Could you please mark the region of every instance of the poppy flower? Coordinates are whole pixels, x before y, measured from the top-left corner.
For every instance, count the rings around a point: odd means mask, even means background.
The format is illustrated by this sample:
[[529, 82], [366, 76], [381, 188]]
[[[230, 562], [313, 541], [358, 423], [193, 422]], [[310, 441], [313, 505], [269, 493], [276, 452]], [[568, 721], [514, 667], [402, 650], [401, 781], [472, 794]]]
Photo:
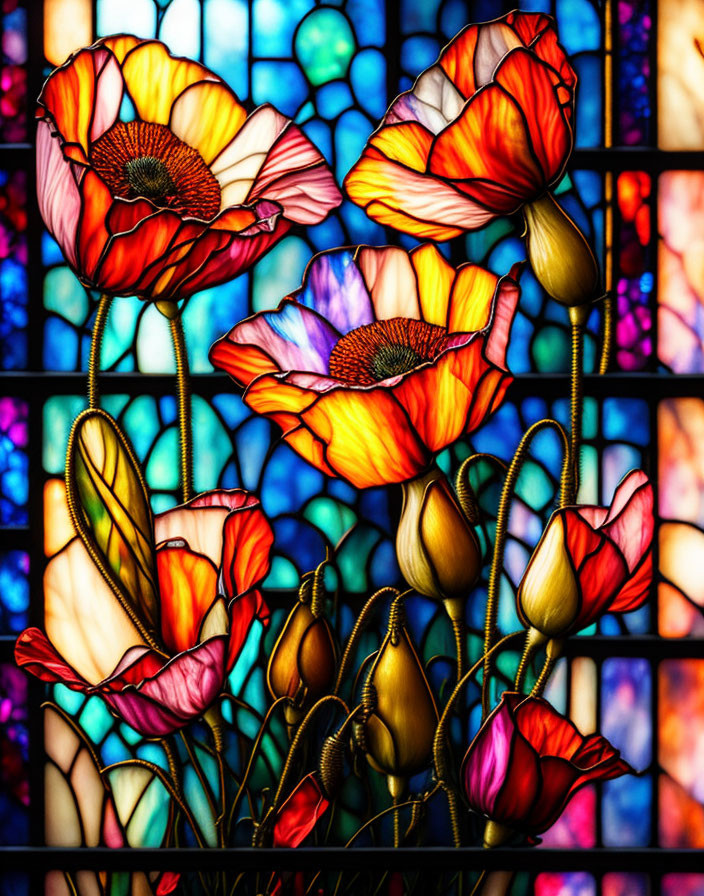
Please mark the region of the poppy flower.
[[39, 97], [37, 141], [37, 177], [39, 206], [46, 226], [57, 241], [70, 265], [85, 285], [113, 295], [137, 295], [144, 299], [175, 300], [234, 277], [249, 267], [295, 224], [318, 224], [342, 199], [323, 156], [293, 123], [267, 104], [248, 115], [228, 85], [197, 62], [172, 56], [163, 43], [124, 35], [106, 38], [76, 53], [50, 75]]
[[308, 461], [328, 475], [344, 478], [359, 488], [408, 480], [427, 470], [435, 452], [478, 427], [500, 403], [511, 379], [505, 364], [508, 338], [518, 298], [518, 265], [503, 279], [471, 263], [453, 269], [432, 244], [407, 252], [395, 247], [336, 249], [316, 255], [307, 267], [301, 289], [281, 302], [277, 310], [261, 312], [238, 324], [211, 348], [210, 361], [245, 388], [244, 402], [280, 425], [289, 444]]
[[480, 227], [495, 216], [509, 214], [542, 195], [560, 179], [572, 149], [576, 76], [558, 40], [555, 22], [549, 15], [514, 11], [494, 21], [466, 27], [445, 47], [436, 63], [419, 76], [412, 89], [396, 98], [343, 184], [350, 198], [378, 222], [421, 238], [448, 239]]
[[605, 612], [627, 612], [639, 608], [647, 598], [652, 578], [652, 546], [654, 525], [652, 485], [643, 471], [635, 470], [626, 475], [616, 488], [610, 508], [584, 505], [562, 508], [554, 512], [530, 560], [518, 589], [518, 610], [522, 621], [549, 638], [561, 638], [579, 631], [592, 623]]
[[[49, 561], [44, 578], [46, 632], [33, 627], [20, 634], [15, 651], [17, 663], [46, 682], [58, 682], [88, 694], [99, 694], [121, 718], [145, 736], [160, 736], [175, 731], [202, 714], [220, 693], [256, 619], [267, 625], [270, 613], [256, 588], [268, 571], [273, 534], [256, 498], [242, 490], [215, 490], [154, 517], [153, 542], [158, 583], [155, 614], [131, 607], [133, 619], [104, 579], [79, 537], [74, 537]], [[151, 645], [141, 633], [151, 630]]]
[[598, 735], [582, 736], [573, 723], [559, 713], [544, 699], [523, 696], [517, 693], [504, 693], [499, 704], [483, 724], [464, 757], [461, 774], [466, 796], [471, 808], [497, 825], [530, 834], [543, 833], [558, 819], [572, 795], [581, 787], [591, 782], [608, 780], [634, 771], [606, 739]]

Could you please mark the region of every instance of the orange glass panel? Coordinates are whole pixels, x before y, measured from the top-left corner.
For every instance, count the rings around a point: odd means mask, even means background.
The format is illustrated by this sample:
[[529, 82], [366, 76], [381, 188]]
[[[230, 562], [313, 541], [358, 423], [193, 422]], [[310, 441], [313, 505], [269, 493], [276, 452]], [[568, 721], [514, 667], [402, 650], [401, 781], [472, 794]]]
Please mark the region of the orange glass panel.
[[92, 0], [44, 0], [44, 55], [49, 62], [56, 66], [61, 65], [71, 53], [92, 43]]

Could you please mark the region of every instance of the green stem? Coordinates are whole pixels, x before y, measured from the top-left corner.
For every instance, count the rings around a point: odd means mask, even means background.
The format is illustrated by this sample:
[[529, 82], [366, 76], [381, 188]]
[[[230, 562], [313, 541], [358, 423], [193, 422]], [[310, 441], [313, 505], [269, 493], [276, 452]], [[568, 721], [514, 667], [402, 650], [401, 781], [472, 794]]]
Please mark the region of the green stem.
[[529, 447], [534, 437], [541, 431], [547, 428], [554, 429], [563, 442], [563, 462], [559, 502], [562, 507], [569, 501], [567, 489], [571, 457], [569, 442], [565, 430], [556, 420], [544, 419], [533, 424], [524, 435], [518, 446], [508, 469], [502, 490], [498, 507], [494, 550], [489, 578], [484, 631], [484, 673], [482, 683], [482, 721], [489, 713], [489, 699], [488, 682], [493, 669], [489, 655], [497, 633], [498, 600], [500, 581], [503, 570], [503, 559], [507, 534], [511, 501], [518, 477], [528, 454]]
[[98, 375], [100, 371], [102, 343], [106, 324], [112, 300], [112, 296], [103, 293], [100, 298], [92, 332], [88, 368], [88, 407], [94, 409], [98, 407], [100, 402], [100, 395], [98, 383]]
[[176, 368], [176, 381], [178, 408], [178, 419], [180, 443], [180, 458], [182, 499], [183, 503], [188, 502], [193, 495], [193, 469], [191, 395], [190, 388], [188, 358], [181, 318], [179, 314], [170, 320], [170, 325]]

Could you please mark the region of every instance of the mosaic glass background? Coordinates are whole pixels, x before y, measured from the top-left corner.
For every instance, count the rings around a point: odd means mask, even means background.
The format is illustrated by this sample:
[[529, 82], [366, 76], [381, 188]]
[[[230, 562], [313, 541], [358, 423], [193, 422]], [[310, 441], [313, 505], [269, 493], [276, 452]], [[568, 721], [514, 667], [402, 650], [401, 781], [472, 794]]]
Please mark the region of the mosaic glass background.
[[[697, 397], [661, 400], [654, 418], [648, 386], [630, 392], [616, 386], [586, 400], [580, 500], [607, 503], [621, 475], [635, 465], [659, 476], [660, 562], [657, 602], [625, 617], [606, 617], [583, 636], [584, 654], [560, 660], [546, 695], [586, 733], [600, 729], [643, 775], [582, 790], [544, 839], [545, 847], [704, 846], [703, 743], [696, 732], [704, 730], [704, 661], [588, 656], [590, 635], [703, 636], [704, 581], [698, 567], [681, 560], [704, 546], [704, 402]], [[45, 54], [52, 65], [95, 36], [122, 30], [166, 40], [174, 52], [199, 58], [253, 105], [272, 100], [316, 141], [341, 181], [389, 102], [435, 59], [441, 46], [468, 21], [492, 18], [504, 11], [494, 3], [450, 0], [401, 0], [391, 28], [383, 0], [159, 0], [45, 0]], [[195, 488], [244, 486], [259, 493], [276, 533], [275, 558], [266, 588], [288, 590], [330, 550], [334, 552], [328, 586], [346, 592], [346, 605], [334, 616], [337, 635], [344, 638], [369, 591], [398, 577], [391, 535], [400, 504], [399, 490], [357, 490], [323, 477], [292, 453], [267, 421], [253, 417], [223, 377], [194, 395]], [[605, 79], [603, 3], [587, 0], [527, 0], [521, 7], [557, 15], [562, 39], [580, 75], [576, 146], [647, 146], [655, 140], [655, 92], [660, 148], [704, 148], [700, 91], [683, 91], [681, 83], [701, 84], [704, 64], [694, 36], [704, 33], [702, 5], [694, 0], [622, 0], [608, 4], [612, 17], [613, 81]], [[635, 164], [613, 177], [613, 286], [616, 297], [615, 368], [627, 373], [654, 370], [657, 363], [673, 373], [702, 373], [704, 186], [702, 171], [643, 171]], [[236, 318], [274, 305], [298, 284], [312, 251], [355, 242], [413, 242], [382, 229], [347, 201], [328, 222], [285, 239], [246, 276], [189, 298], [184, 315], [192, 372], [209, 374], [208, 347]], [[27, 623], [29, 608], [29, 540], [20, 542], [28, 523], [28, 403], [6, 387], [0, 400], [0, 525], [20, 529], [20, 541], [0, 550], [0, 632], [7, 640]], [[0, 370], [19, 370], [27, 366], [27, 157], [0, 172], [0, 283], [2, 298]], [[46, 372], [85, 371], [97, 296], [86, 292], [66, 266], [53, 239], [41, 237], [43, 319], [32, 321]], [[177, 502], [175, 401], [163, 382], [134, 397], [112, 383], [103, 404], [126, 428], [145, 467], [157, 512]], [[513, 591], [552, 507], [560, 462], [557, 442], [549, 433], [536, 439], [513, 501], [499, 616], [502, 633], [516, 629]], [[27, 698], [25, 682], [8, 663], [0, 663], [0, 843], [28, 841]], [[173, 373], [174, 366], [168, 326], [155, 309], [130, 298], [112, 305], [103, 350], [104, 366], [118, 372]], [[564, 372], [568, 367], [567, 315], [548, 302], [528, 271], [508, 361], [516, 374]], [[547, 413], [566, 423], [567, 399], [538, 385], [519, 390], [481, 431], [442, 454], [440, 464], [452, 474], [471, 451], [489, 451], [507, 462], [526, 426]], [[1, 142], [26, 141], [26, 23], [23, 5], [3, 0]], [[136, 755], [165, 768], [164, 752], [109, 716], [104, 704], [59, 687], [53, 694], [58, 705], [86, 729], [104, 764]], [[41, 408], [47, 554], [52, 552], [68, 428], [85, 401], [79, 394], [51, 395], [31, 398]], [[247, 753], [267, 702], [261, 664], [286, 613], [277, 602], [269, 632], [255, 631], [229, 683], [255, 707], [254, 716], [232, 705], [232, 718], [241, 734], [227, 745], [234, 765]], [[513, 896], [645, 896], [649, 882], [644, 874], [577, 871], [516, 876]], [[609, 233], [604, 173], [572, 166], [559, 188], [559, 200], [593, 240], [603, 264]], [[452, 677], [452, 633], [437, 606], [416, 597], [408, 603], [412, 629], [436, 693], [443, 693]], [[469, 256], [501, 274], [522, 253], [522, 221], [502, 220], [442, 248], [457, 265]], [[255, 786], [264, 786], [281, 766], [285, 732], [274, 726], [254, 775]], [[476, 464], [472, 480], [486, 512], [495, 512], [500, 483], [495, 464]], [[169, 799], [153, 781], [147, 827], [138, 835], [159, 846]], [[487, 567], [467, 607], [471, 657], [479, 656]], [[661, 896], [701, 896], [704, 875], [669, 873], [662, 878]], [[180, 755], [206, 838], [213, 836], [212, 811], [187, 755]], [[595, 309], [589, 322], [584, 368], [596, 369], [601, 314]], [[493, 685], [495, 695], [513, 677], [519, 654], [507, 652]], [[478, 689], [468, 689], [466, 738], [478, 724]], [[0, 875], [0, 894], [26, 892], [26, 877]], [[355, 801], [348, 789], [338, 831], [354, 830]], [[445, 817], [439, 806], [430, 810], [437, 842], [448, 842]], [[490, 516], [479, 534], [488, 562], [495, 523]], [[389, 834], [388, 818], [363, 842], [370, 844]], [[655, 84], [653, 38], [661, 40]], [[359, 646], [368, 653], [378, 645], [371, 634]], [[71, 776], [53, 759], [57, 781]], [[613, 111], [610, 136], [603, 116]], [[369, 799], [383, 805], [377, 788]], [[243, 823], [242, 844], [252, 830]]]
[[2, 297], [2, 307], [0, 311], [0, 369], [9, 370], [21, 369], [27, 367], [27, 316], [28, 312], [27, 251], [26, 231], [27, 225], [27, 173], [22, 170], [0, 170], [0, 293]]
[[27, 73], [26, 66], [28, 53], [27, 20], [26, 5], [15, 0], [3, 0], [0, 10], [0, 19], [2, 26], [2, 44], [0, 52], [0, 141], [6, 143], [21, 142], [28, 140], [27, 119]]

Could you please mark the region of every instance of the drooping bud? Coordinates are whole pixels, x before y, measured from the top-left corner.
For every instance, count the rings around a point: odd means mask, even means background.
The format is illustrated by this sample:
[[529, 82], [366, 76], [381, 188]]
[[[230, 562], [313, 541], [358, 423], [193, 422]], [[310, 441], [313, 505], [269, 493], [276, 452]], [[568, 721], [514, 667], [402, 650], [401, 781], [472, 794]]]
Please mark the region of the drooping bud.
[[439, 469], [433, 468], [426, 474], [403, 484], [403, 506], [396, 539], [396, 548], [400, 569], [409, 585], [421, 594], [437, 600], [465, 597], [478, 577], [481, 567], [481, 556], [478, 542], [472, 528], [462, 511], [448, 481]]
[[430, 763], [434, 736], [439, 720], [437, 707], [424, 670], [407, 629], [401, 600], [396, 599], [391, 607], [388, 630], [369, 673], [362, 698], [362, 704], [369, 703], [369, 711], [364, 716], [364, 731], [361, 740], [369, 762], [376, 770], [387, 775], [390, 794], [396, 799], [402, 794], [408, 778], [420, 771]]
[[341, 787], [344, 775], [344, 763], [345, 737], [338, 733], [327, 737], [323, 743], [320, 756], [318, 774], [325, 793], [329, 798], [333, 798]]
[[272, 651], [267, 670], [267, 683], [273, 698], [288, 697], [290, 702], [286, 714], [290, 724], [295, 723], [305, 709], [309, 708], [317, 699], [329, 691], [334, 681], [337, 662], [337, 653], [334, 637], [328, 621], [323, 613], [322, 602], [319, 597], [322, 575], [320, 567], [313, 578], [307, 578], [299, 592], [299, 598], [289, 615]]
[[586, 305], [601, 295], [599, 267], [584, 234], [549, 193], [523, 207], [527, 228], [526, 240], [529, 260], [536, 277], [548, 294], [559, 303], [571, 307]]

